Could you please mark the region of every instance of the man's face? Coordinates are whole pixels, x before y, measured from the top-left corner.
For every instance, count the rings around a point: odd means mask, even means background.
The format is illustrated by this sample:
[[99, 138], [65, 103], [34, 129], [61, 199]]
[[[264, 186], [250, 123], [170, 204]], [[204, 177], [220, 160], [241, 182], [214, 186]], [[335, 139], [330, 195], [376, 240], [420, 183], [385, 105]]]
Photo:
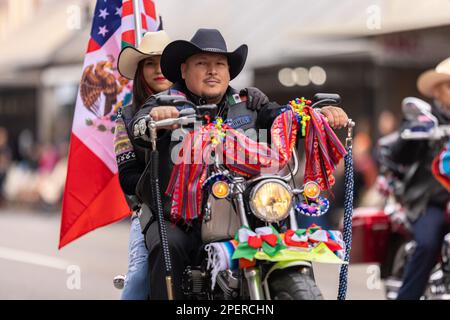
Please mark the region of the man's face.
[[181, 66], [181, 70], [182, 78], [185, 80], [187, 88], [193, 93], [206, 99], [210, 103], [218, 103], [220, 102], [228, 87], [230, 79], [229, 68], [227, 57], [221, 54], [209, 53], [200, 53], [189, 57]]
[[439, 84], [439, 85], [436, 86], [433, 92], [434, 98], [438, 100], [446, 109], [450, 114], [450, 81]]

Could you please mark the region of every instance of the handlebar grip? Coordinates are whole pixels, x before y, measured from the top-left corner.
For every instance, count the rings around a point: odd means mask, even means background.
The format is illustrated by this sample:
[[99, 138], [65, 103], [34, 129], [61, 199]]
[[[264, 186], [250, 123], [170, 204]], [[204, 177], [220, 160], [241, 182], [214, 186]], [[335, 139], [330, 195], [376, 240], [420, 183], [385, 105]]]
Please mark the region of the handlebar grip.
[[156, 123], [156, 127], [161, 127], [170, 126], [176, 124], [177, 124], [179, 118], [169, 118], [171, 119], [166, 119], [157, 121]]
[[339, 94], [329, 93], [318, 93], [314, 95], [313, 99], [313, 103], [314, 107], [318, 107], [328, 105], [338, 106], [341, 102], [341, 98]]
[[217, 105], [215, 104], [205, 104], [207, 105], [203, 105], [197, 106], [197, 108], [200, 113], [202, 112], [209, 111], [213, 111], [217, 109]]
[[180, 109], [179, 116], [180, 117], [192, 115], [196, 113], [195, 109], [191, 108], [186, 108], [181, 110]]
[[161, 95], [156, 97], [156, 101], [159, 106], [175, 106], [192, 105], [192, 102], [188, 101], [184, 96], [170, 95]]

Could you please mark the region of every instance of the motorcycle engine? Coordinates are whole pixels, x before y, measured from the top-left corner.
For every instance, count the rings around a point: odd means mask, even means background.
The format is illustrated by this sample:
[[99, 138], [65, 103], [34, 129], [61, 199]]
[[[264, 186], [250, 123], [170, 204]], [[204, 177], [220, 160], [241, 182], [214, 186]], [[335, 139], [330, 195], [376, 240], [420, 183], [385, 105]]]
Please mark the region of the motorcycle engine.
[[219, 273], [217, 277], [216, 282], [219, 287], [223, 293], [223, 299], [227, 300], [231, 300], [235, 299], [239, 297], [239, 277], [230, 270], [226, 270]]
[[187, 266], [183, 274], [182, 283], [182, 289], [185, 296], [192, 299], [206, 299], [211, 298], [225, 300], [231, 300], [239, 297], [239, 276], [235, 274], [230, 270], [223, 271], [218, 274], [216, 280], [216, 285], [213, 292], [211, 290], [211, 282], [210, 274], [204, 271], [199, 267], [193, 267]]
[[183, 273], [182, 282], [182, 289], [184, 294], [188, 297], [194, 298], [196, 297], [200, 299], [208, 297], [209, 289], [209, 279], [208, 274], [199, 268], [193, 268], [188, 266]]

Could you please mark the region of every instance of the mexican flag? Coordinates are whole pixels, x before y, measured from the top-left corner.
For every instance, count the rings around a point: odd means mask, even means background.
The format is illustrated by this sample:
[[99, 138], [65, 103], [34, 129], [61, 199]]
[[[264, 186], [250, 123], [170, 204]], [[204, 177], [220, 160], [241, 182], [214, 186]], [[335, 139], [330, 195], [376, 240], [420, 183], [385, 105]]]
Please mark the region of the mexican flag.
[[[70, 145], [67, 176], [63, 200], [59, 249], [90, 231], [122, 219], [131, 214], [119, 184], [117, 167], [113, 145], [115, 118], [117, 109], [130, 101], [132, 82], [120, 76], [117, 69], [117, 58], [123, 45], [135, 45], [134, 34], [133, 5], [132, 0], [98, 0], [96, 4], [90, 37], [84, 62], [82, 77], [77, 98]], [[143, 32], [157, 30], [157, 24], [154, 3], [150, 0], [139, 0]]]

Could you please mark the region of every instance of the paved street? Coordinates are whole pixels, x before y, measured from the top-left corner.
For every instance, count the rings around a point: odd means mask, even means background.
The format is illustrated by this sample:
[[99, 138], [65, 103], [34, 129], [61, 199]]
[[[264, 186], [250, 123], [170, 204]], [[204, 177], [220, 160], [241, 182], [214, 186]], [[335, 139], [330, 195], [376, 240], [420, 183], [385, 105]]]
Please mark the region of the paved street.
[[[39, 213], [31, 212], [21, 209], [7, 209], [0, 212], [0, 299], [120, 299], [120, 291], [113, 287], [112, 280], [115, 275], [126, 271], [129, 225], [126, 220], [94, 231], [88, 234], [59, 251], [57, 250], [60, 222], [59, 213]], [[348, 299], [383, 299], [382, 287], [377, 280], [377, 268], [369, 265], [350, 266], [350, 273]], [[325, 299], [336, 299], [338, 283], [339, 266], [329, 265], [316, 265], [316, 279]]]
[[[58, 251], [58, 244], [60, 221], [59, 213], [44, 214], [9, 210], [0, 213], [0, 298], [5, 299], [118, 299], [121, 292], [114, 288], [112, 282], [113, 277], [118, 273], [126, 271], [127, 255], [128, 223], [124, 222], [117, 223], [97, 230], [81, 238]], [[82, 275], [78, 283], [74, 277], [78, 274]]]

